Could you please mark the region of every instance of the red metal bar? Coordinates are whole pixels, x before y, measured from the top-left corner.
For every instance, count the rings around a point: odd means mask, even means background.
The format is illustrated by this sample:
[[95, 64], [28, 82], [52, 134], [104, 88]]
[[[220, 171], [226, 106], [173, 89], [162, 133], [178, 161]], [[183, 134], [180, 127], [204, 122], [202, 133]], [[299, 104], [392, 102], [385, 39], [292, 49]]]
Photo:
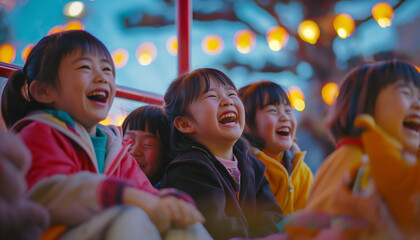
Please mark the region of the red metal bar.
[[178, 76], [179, 76], [190, 71], [190, 31], [192, 19], [192, 10], [191, 12], [192, 7], [191, 0], [176, 0], [176, 21], [178, 41]]
[[[156, 104], [161, 105], [164, 103], [163, 98], [161, 95], [151, 93], [139, 90], [117, 85], [116, 93], [116, 97], [142, 102], [150, 104]], [[0, 62], [0, 77], [4, 77], [6, 78], [15, 71], [21, 69], [22, 67], [16, 65], [4, 63], [5, 62]]]

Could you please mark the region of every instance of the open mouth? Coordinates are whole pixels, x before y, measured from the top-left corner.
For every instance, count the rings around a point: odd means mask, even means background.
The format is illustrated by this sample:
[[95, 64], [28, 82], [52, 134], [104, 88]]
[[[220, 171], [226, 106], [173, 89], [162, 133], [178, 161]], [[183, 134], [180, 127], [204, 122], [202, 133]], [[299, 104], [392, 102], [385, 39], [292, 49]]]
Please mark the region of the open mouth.
[[420, 118], [418, 117], [408, 117], [403, 121], [403, 125], [404, 127], [413, 131], [419, 132], [420, 128]]
[[289, 136], [290, 134], [290, 128], [288, 127], [283, 127], [281, 128], [276, 130], [276, 134], [283, 136]]
[[108, 98], [108, 92], [104, 90], [94, 90], [87, 95], [88, 99], [89, 99], [93, 101], [102, 103], [106, 103]]
[[225, 125], [233, 125], [237, 124], [237, 117], [236, 113], [232, 112], [228, 112], [221, 115], [218, 120], [220, 124]]

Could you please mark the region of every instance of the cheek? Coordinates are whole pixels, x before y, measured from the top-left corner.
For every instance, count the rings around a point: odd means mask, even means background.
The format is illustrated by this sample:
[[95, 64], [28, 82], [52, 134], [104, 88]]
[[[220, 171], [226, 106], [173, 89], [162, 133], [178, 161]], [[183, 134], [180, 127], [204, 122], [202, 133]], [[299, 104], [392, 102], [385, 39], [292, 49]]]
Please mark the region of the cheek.
[[145, 153], [145, 157], [146, 157], [148, 162], [151, 163], [159, 162], [161, 157], [161, 155], [158, 149], [150, 149], [152, 150], [147, 150]]

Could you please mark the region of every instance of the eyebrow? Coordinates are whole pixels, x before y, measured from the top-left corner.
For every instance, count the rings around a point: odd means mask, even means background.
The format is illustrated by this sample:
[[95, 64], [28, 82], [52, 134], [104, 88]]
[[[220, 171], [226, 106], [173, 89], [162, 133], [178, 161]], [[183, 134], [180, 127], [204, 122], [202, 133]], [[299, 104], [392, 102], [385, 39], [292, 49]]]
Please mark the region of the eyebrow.
[[[93, 60], [89, 57], [83, 56], [81, 57], [80, 57], [74, 60], [72, 63], [77, 63], [77, 62], [86, 60], [87, 61], [91, 61]], [[102, 58], [101, 61], [102, 62], [104, 62], [110, 64], [110, 63], [106, 58]]]

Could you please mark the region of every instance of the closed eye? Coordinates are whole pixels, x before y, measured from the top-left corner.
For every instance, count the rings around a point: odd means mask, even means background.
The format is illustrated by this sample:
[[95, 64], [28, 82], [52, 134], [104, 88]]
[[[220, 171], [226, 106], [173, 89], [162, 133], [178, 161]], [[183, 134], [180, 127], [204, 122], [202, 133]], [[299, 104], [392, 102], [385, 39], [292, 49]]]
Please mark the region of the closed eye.
[[83, 65], [78, 68], [80, 69], [89, 69], [91, 68], [87, 65]]

